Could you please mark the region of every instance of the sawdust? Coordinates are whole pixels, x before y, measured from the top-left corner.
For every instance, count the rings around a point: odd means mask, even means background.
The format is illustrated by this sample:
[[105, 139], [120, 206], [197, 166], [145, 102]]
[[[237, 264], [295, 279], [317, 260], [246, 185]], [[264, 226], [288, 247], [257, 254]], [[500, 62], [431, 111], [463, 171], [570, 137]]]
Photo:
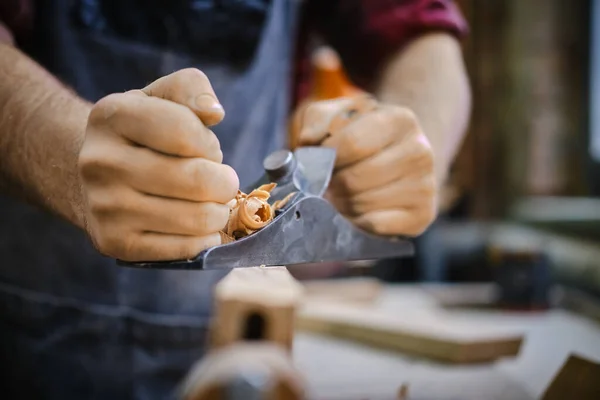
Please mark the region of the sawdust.
[[272, 206], [268, 201], [272, 190], [276, 187], [276, 183], [270, 183], [258, 187], [248, 194], [239, 190], [235, 198], [228, 204], [230, 208], [230, 214], [228, 222], [224, 230], [220, 231], [222, 243], [226, 244], [250, 235], [258, 231], [268, 225], [274, 219], [275, 211], [285, 206], [294, 193], [291, 193], [281, 200], [275, 201]]

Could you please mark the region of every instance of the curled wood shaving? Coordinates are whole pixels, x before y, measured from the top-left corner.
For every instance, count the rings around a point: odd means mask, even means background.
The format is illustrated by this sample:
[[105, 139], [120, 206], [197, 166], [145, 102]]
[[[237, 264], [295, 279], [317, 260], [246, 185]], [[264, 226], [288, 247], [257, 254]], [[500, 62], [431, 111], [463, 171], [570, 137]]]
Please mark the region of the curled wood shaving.
[[296, 193], [297, 192], [291, 192], [293, 193], [289, 193], [286, 197], [281, 200], [278, 200], [274, 202], [272, 207], [276, 210], [283, 208]]
[[248, 194], [239, 191], [235, 198], [228, 204], [230, 208], [230, 214], [228, 222], [224, 230], [220, 232], [223, 245], [252, 234], [268, 225], [274, 219], [275, 211], [286, 205], [294, 193], [292, 193], [281, 200], [276, 201], [272, 206], [268, 202], [271, 191], [276, 187], [275, 183], [262, 185]]

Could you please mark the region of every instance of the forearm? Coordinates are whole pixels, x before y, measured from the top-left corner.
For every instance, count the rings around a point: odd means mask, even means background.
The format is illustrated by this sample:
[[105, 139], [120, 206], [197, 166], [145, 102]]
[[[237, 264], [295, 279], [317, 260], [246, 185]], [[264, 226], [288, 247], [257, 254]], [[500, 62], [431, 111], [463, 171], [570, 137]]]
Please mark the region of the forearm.
[[436, 33], [416, 39], [395, 56], [385, 67], [375, 92], [381, 101], [407, 107], [414, 111], [424, 131], [431, 143], [435, 158], [436, 176], [440, 185], [446, 180], [448, 171], [464, 137], [470, 114], [471, 102], [470, 88], [460, 46], [457, 40], [448, 34]]
[[8, 45], [0, 44], [0, 192], [24, 199], [61, 216], [79, 227], [83, 226], [80, 209], [81, 205], [81, 196], [77, 164], [78, 154], [84, 136], [87, 119], [91, 105], [82, 100], [72, 93], [54, 77], [18, 50]]

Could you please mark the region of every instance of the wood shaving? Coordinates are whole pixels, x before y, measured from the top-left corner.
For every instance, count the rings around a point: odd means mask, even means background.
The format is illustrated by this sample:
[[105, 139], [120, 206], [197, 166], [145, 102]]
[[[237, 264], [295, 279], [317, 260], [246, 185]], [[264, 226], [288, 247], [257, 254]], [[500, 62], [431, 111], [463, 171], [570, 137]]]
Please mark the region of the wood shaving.
[[295, 193], [291, 193], [281, 200], [275, 201], [272, 206], [268, 202], [272, 190], [276, 187], [276, 183], [270, 183], [261, 186], [247, 194], [239, 190], [235, 198], [228, 204], [230, 208], [230, 214], [228, 222], [224, 230], [219, 232], [221, 236], [222, 244], [229, 243], [252, 234], [268, 225], [273, 219], [276, 211], [286, 205]]
[[296, 193], [297, 192], [291, 192], [293, 193], [289, 193], [286, 197], [281, 200], [278, 200], [274, 202], [272, 207], [276, 210], [283, 208]]

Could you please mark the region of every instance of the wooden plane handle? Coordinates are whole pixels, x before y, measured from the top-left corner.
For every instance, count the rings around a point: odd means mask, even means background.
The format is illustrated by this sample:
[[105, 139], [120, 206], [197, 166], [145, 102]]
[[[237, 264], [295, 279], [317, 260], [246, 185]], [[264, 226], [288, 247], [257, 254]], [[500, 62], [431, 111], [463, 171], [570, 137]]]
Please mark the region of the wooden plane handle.
[[327, 100], [343, 97], [350, 97], [361, 96], [366, 97], [366, 93], [351, 83], [344, 69], [341, 61], [337, 53], [331, 48], [325, 46], [316, 50], [312, 58], [312, 65], [313, 81], [311, 89], [306, 99], [301, 102], [292, 118], [289, 129], [289, 146], [293, 151], [298, 145], [299, 137], [302, 119], [303, 111], [311, 102]]

